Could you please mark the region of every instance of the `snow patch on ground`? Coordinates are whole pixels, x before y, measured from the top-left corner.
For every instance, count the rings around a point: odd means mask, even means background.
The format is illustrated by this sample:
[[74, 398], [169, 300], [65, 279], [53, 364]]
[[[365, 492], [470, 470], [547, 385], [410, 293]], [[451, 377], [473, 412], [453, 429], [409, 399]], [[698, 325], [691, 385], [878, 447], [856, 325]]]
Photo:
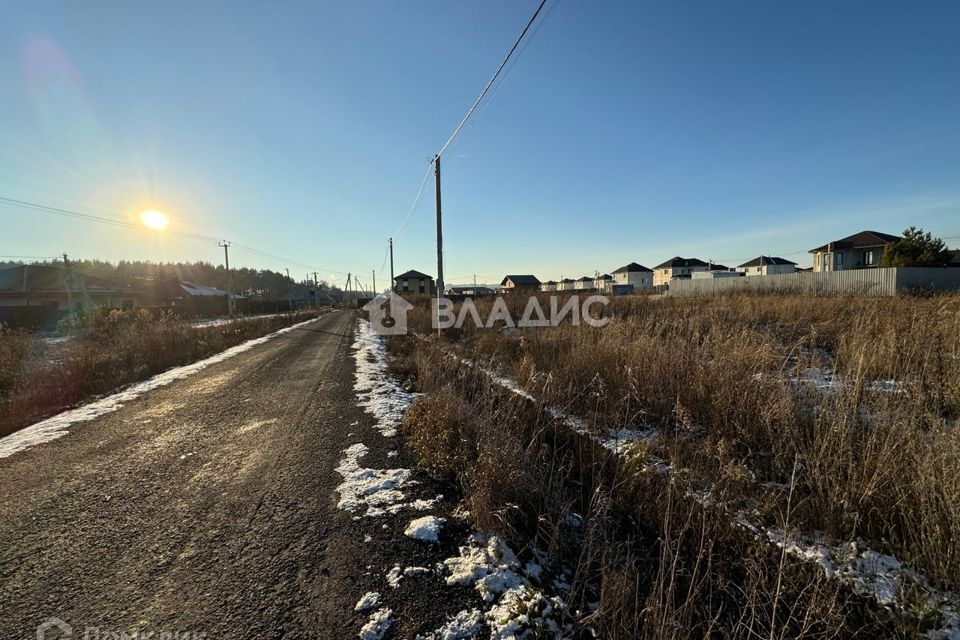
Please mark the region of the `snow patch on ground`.
[[345, 455], [335, 470], [345, 479], [336, 489], [340, 496], [338, 508], [350, 512], [357, 512], [366, 509], [365, 515], [373, 517], [386, 513], [385, 508], [393, 507], [405, 500], [406, 496], [401, 489], [406, 485], [413, 484], [410, 479], [411, 471], [407, 469], [374, 469], [365, 467], [360, 464], [360, 459], [368, 454], [368, 448], [363, 443], [357, 443], [344, 450]]
[[445, 519], [432, 516], [425, 516], [411, 521], [404, 532], [405, 535], [416, 540], [432, 543], [436, 543], [439, 541], [438, 536], [441, 529], [445, 523]]
[[380, 601], [380, 596], [379, 592], [369, 592], [362, 596], [354, 607], [354, 611], [361, 612], [369, 610], [377, 606]]
[[[850, 384], [849, 378], [845, 378], [828, 367], [806, 367], [789, 380], [795, 385], [808, 385], [823, 391], [832, 391], [840, 389], [846, 384]], [[900, 393], [905, 392], [904, 385], [896, 380], [874, 380], [865, 384], [866, 389], [878, 393]]]
[[785, 537], [781, 531], [769, 530], [765, 534], [771, 543], [785, 550], [788, 555], [820, 566], [828, 578], [839, 580], [848, 585], [858, 594], [871, 598], [883, 606], [910, 613], [918, 611], [939, 611], [942, 627], [927, 633], [928, 637], [938, 640], [949, 639], [960, 639], [960, 601], [955, 594], [938, 591], [931, 586], [924, 576], [903, 565], [897, 557], [871, 550], [861, 541], [836, 541], [821, 533], [801, 534]]
[[960, 640], [960, 598], [956, 593], [937, 591], [923, 575], [907, 567], [896, 557], [870, 549], [864, 541], [838, 541], [821, 532], [798, 533], [785, 536], [783, 531], [756, 525], [744, 510], [734, 512], [713, 499], [710, 492], [687, 490], [686, 495], [706, 508], [717, 508], [726, 511], [732, 522], [756, 537], [784, 550], [787, 555], [800, 561], [818, 565], [828, 579], [838, 580], [860, 595], [871, 599], [881, 606], [909, 615], [938, 612], [940, 628], [926, 632], [926, 636], [932, 640]]
[[484, 616], [480, 609], [461, 610], [451, 619], [437, 630], [426, 635], [418, 635], [416, 640], [461, 640], [477, 637], [483, 628]]
[[387, 368], [387, 350], [383, 338], [374, 332], [369, 321], [360, 319], [357, 325], [353, 347], [356, 366], [356, 381], [354, 385], [361, 406], [377, 420], [376, 428], [386, 437], [395, 436], [404, 414], [414, 400], [414, 395], [405, 391], [389, 374]]
[[57, 439], [65, 435], [72, 425], [92, 420], [102, 415], [117, 411], [125, 404], [151, 391], [192, 375], [264, 343], [278, 336], [297, 329], [315, 320], [311, 319], [279, 330], [273, 333], [241, 343], [205, 359], [183, 366], [175, 367], [141, 382], [132, 385], [122, 391], [62, 413], [27, 427], [0, 439], [0, 458], [7, 457], [30, 447]]
[[380, 640], [386, 633], [389, 629], [392, 623], [392, 610], [388, 608], [381, 608], [372, 614], [367, 622], [362, 628], [359, 634], [360, 640]]
[[266, 319], [288, 315], [283, 313], [276, 313], [274, 314], [265, 314], [232, 318], [211, 318], [198, 321], [190, 324], [191, 328], [201, 328], [221, 326], [233, 323], [237, 323], [254, 320]]
[[[938, 611], [941, 627], [925, 634], [932, 640], [960, 640], [960, 596], [951, 592], [941, 592], [931, 587], [924, 576], [906, 567], [895, 557], [869, 549], [862, 541], [847, 542], [831, 540], [818, 533], [794, 535], [785, 541], [782, 532], [762, 529], [753, 523], [745, 512], [728, 513], [734, 523], [758, 537], [785, 549], [788, 555], [799, 560], [818, 564], [829, 578], [843, 581], [859, 594], [873, 598], [878, 604], [908, 613]], [[634, 443], [656, 437], [656, 431], [651, 429], [610, 431], [607, 436], [599, 436], [592, 432], [586, 420], [566, 413], [558, 407], [546, 407], [547, 412], [577, 433], [587, 436], [617, 455], [627, 454]], [[830, 369], [809, 368], [792, 380], [797, 384], [810, 384], [821, 390], [837, 389], [844, 381]], [[515, 394], [535, 402], [535, 398], [526, 392], [513, 380], [478, 367], [496, 383]], [[902, 383], [891, 380], [871, 382], [867, 387], [874, 392], [896, 393], [904, 391]], [[673, 468], [666, 462], [651, 456], [646, 468], [658, 473], [670, 474]], [[691, 491], [686, 494], [705, 507], [714, 506], [709, 492]], [[461, 358], [469, 367], [475, 364]]]
[[414, 566], [403, 568], [397, 565], [389, 570], [385, 577], [388, 584], [391, 588], [398, 588], [403, 578], [412, 578], [431, 573], [431, 569], [426, 567], [420, 567]]
[[[540, 576], [541, 570], [539, 566], [523, 575], [516, 555], [500, 537], [474, 533], [459, 550], [459, 555], [445, 560], [444, 564], [449, 574], [446, 579], [448, 585], [473, 586], [490, 607], [481, 615], [489, 628], [491, 639], [539, 637], [559, 638], [571, 630], [559, 622], [566, 606], [560, 598], [547, 596], [530, 582], [529, 577]], [[448, 629], [449, 623], [426, 637], [430, 638], [459, 637], [463, 636], [442, 636]], [[466, 621], [474, 621], [474, 612], [460, 612]]]

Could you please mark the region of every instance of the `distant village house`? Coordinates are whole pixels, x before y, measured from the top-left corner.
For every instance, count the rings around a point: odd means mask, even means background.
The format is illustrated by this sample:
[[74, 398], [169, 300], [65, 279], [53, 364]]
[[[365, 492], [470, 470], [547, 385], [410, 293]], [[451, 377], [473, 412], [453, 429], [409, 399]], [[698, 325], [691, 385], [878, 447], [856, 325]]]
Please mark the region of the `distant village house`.
[[435, 289], [434, 279], [429, 275], [415, 270], [411, 270], [394, 277], [395, 288], [395, 292], [401, 294], [411, 293], [426, 294], [432, 294]]
[[526, 275], [508, 275], [504, 277], [500, 284], [501, 290], [506, 293], [519, 292], [519, 291], [532, 292], [539, 291], [542, 283], [533, 275]]
[[653, 287], [653, 270], [634, 262], [632, 262], [612, 272], [614, 285], [626, 285], [631, 287], [633, 291]]
[[690, 278], [694, 272], [701, 271], [710, 271], [710, 265], [704, 261], [694, 258], [684, 258], [677, 256], [666, 261], [655, 267], [653, 279], [654, 286], [666, 284], [673, 278]]
[[776, 275], [794, 273], [797, 269], [796, 263], [779, 257], [767, 256], [760, 256], [738, 266], [737, 270], [747, 276]]
[[837, 271], [854, 269], [875, 268], [879, 265], [886, 247], [891, 244], [900, 240], [900, 236], [872, 231], [863, 231], [810, 250], [813, 255], [813, 268], [815, 272]]

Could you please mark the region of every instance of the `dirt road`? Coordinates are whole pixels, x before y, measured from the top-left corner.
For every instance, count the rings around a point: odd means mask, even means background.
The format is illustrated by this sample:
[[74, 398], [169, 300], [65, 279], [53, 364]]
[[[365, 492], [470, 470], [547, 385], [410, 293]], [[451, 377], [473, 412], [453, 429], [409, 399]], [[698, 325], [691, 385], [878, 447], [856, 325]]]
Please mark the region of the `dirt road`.
[[[356, 403], [351, 348], [355, 315], [340, 310], [175, 383], [143, 395], [117, 411], [72, 428], [67, 436], [0, 459], [0, 639], [35, 638], [37, 626], [52, 616], [69, 622], [76, 638], [91, 630], [104, 634], [136, 631], [203, 634], [204, 638], [355, 638], [366, 617], [353, 611], [359, 596], [383, 582], [383, 572], [397, 562], [435, 562], [443, 549], [429, 549], [398, 534], [409, 518], [361, 519], [337, 508], [338, 461], [363, 429], [368, 463], [386, 465], [388, 450], [397, 448], [368, 427], [373, 421]], [[457, 593], [431, 585], [415, 591], [398, 589], [390, 595], [395, 621], [390, 633], [405, 636], [443, 619], [446, 609], [456, 610]], [[438, 492], [426, 478], [416, 486], [425, 496]], [[391, 465], [405, 462], [403, 452], [391, 454]]]

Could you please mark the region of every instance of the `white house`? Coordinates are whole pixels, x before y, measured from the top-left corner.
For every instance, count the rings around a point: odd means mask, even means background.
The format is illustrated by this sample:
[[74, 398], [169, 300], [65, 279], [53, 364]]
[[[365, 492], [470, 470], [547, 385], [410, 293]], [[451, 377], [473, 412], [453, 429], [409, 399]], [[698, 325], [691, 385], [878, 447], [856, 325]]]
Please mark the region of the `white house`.
[[654, 285], [657, 286], [668, 283], [671, 279], [678, 278], [690, 278], [694, 272], [701, 271], [710, 271], [710, 264], [695, 258], [684, 258], [677, 256], [666, 261], [655, 267], [653, 281]]
[[558, 282], [550, 280], [541, 284], [540, 290], [544, 292], [552, 292], [558, 290]]
[[747, 276], [770, 275], [775, 275], [793, 273], [796, 271], [796, 263], [779, 257], [767, 256], [760, 256], [738, 266], [737, 270]]
[[605, 274], [594, 278], [593, 283], [593, 288], [598, 291], [605, 291], [614, 283], [613, 277], [609, 274]]
[[574, 285], [574, 289], [580, 291], [588, 291], [593, 289], [594, 279], [588, 276], [584, 276], [576, 280]]
[[574, 280], [567, 278], [565, 278], [557, 283], [556, 291], [571, 291], [575, 289], [576, 284]]
[[631, 262], [613, 272], [613, 283], [619, 285], [628, 285], [632, 287], [634, 291], [645, 288], [652, 288], [653, 284], [653, 272], [652, 270], [634, 262]]
[[538, 291], [541, 286], [541, 282], [533, 275], [526, 274], [522, 275], [506, 275], [500, 283], [501, 291], [507, 293], [518, 291]]
[[707, 271], [696, 271], [691, 274], [691, 279], [714, 279], [730, 277], [739, 277], [743, 276], [743, 273], [735, 271], [719, 269], [712, 269]]

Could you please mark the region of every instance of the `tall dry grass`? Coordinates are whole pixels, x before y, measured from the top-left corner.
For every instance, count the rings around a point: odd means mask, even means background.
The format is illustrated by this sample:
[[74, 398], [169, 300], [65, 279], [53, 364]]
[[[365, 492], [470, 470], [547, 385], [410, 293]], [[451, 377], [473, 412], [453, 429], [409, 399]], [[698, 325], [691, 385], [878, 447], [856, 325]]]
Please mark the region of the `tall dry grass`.
[[23, 331], [0, 331], [0, 437], [97, 395], [103, 394], [171, 368], [201, 359], [252, 338], [258, 337], [315, 316], [315, 311], [282, 316], [274, 316], [209, 327], [194, 327], [188, 322], [167, 314], [156, 315], [143, 311], [93, 310], [73, 327], [69, 340], [51, 342]]
[[[813, 298], [797, 296], [733, 296], [702, 299], [616, 298], [607, 310], [613, 322], [601, 329], [580, 326], [519, 330], [465, 328], [445, 333], [444, 338], [396, 340], [393, 345], [421, 389], [434, 394], [409, 414], [408, 429], [434, 470], [450, 470], [483, 522], [549, 541], [571, 536], [558, 522], [574, 510], [589, 522], [578, 543], [586, 599], [601, 597], [593, 622], [617, 637], [828, 637], [884, 627], [818, 574], [751, 547], [719, 517], [712, 521], [683, 495], [691, 487], [709, 490], [714, 501], [737, 508], [748, 505], [762, 522], [782, 529], [785, 510], [792, 531], [823, 530], [841, 539], [862, 538], [918, 568], [941, 588], [960, 589], [960, 437], [956, 428], [960, 402], [960, 297], [910, 298]], [[612, 462], [568, 443], [538, 415], [516, 408], [473, 372], [445, 354], [451, 350], [509, 373], [539, 398], [606, 428], [653, 426], [661, 435], [645, 451], [670, 461], [676, 471], [668, 484], [623, 461]], [[429, 332], [429, 309], [417, 308], [412, 325]], [[833, 370], [833, 385], [815, 371]], [[519, 318], [524, 302], [514, 300], [514, 318]]]

